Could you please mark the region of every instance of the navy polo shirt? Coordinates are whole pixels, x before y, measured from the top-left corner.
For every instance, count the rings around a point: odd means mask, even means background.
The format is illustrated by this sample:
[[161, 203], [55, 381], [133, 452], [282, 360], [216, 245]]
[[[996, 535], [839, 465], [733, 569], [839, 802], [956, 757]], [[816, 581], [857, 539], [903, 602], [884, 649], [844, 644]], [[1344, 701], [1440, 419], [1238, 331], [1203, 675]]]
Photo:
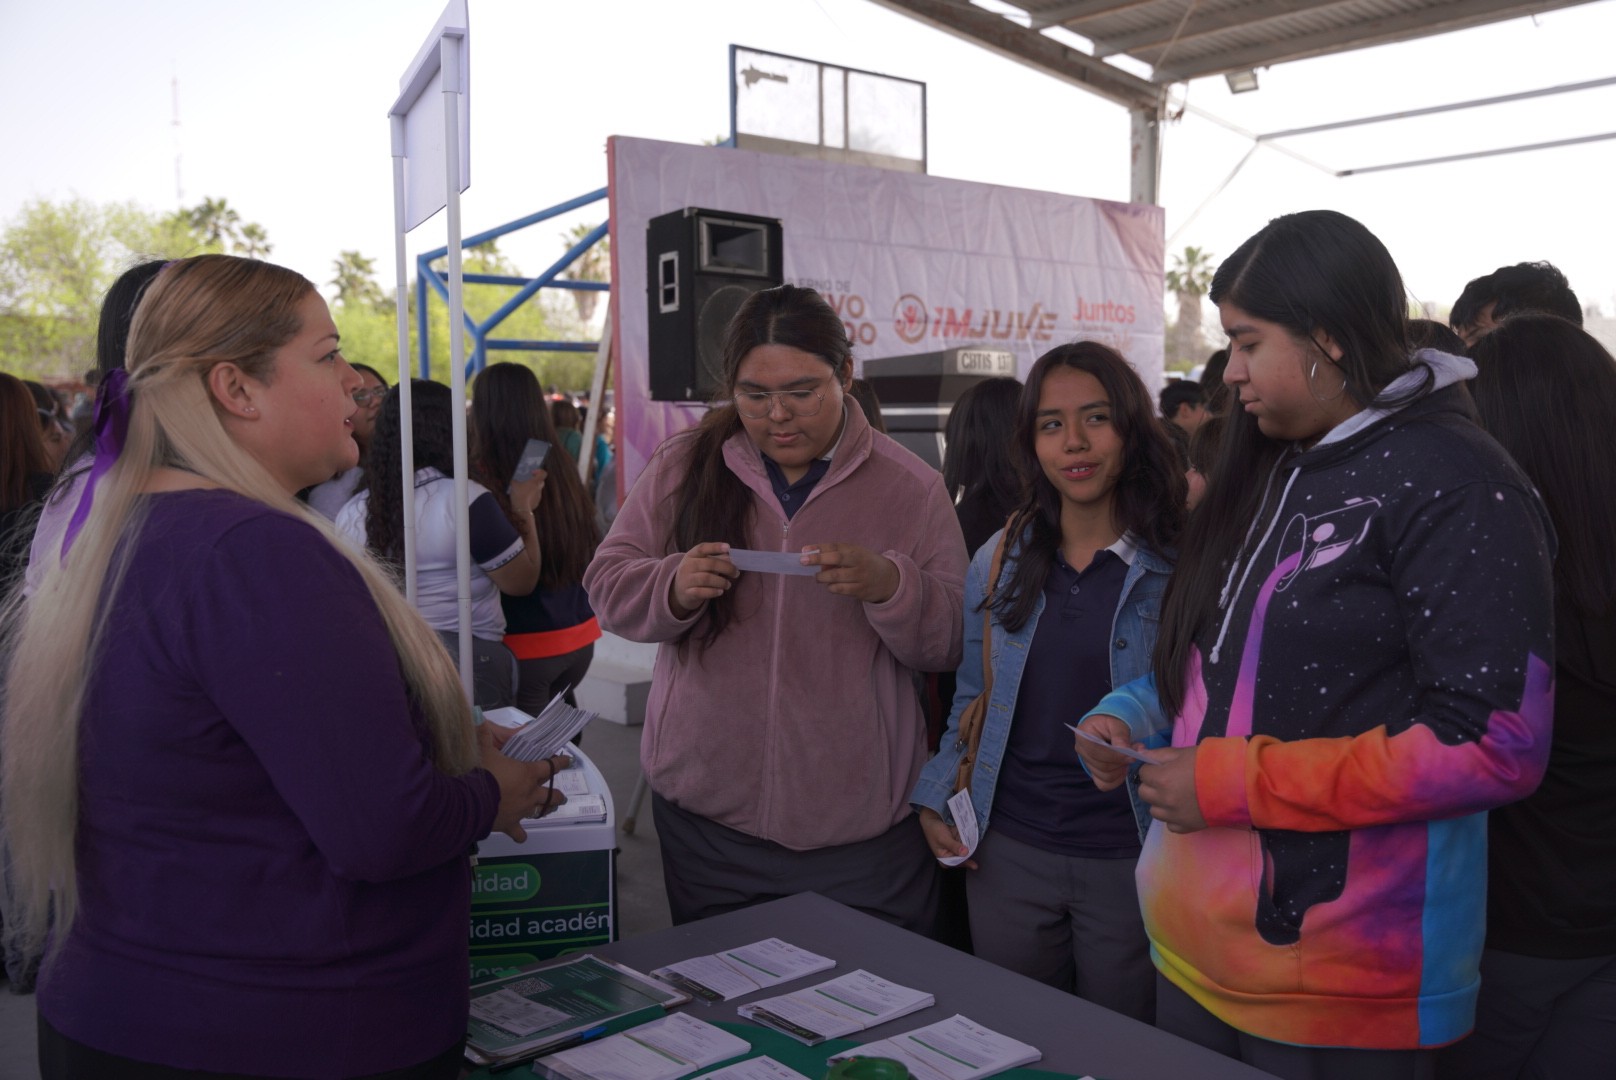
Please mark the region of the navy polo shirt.
[[830, 458], [819, 458], [811, 462], [805, 475], [793, 483], [788, 483], [779, 465], [765, 454], [763, 460], [775, 495], [789, 521], [802, 505], [818, 482], [826, 475], [831, 463]]
[[826, 474], [846, 432], [846, 403], [844, 402], [844, 418], [838, 430], [836, 439], [823, 456], [811, 462], [805, 475], [793, 483], [788, 483], [780, 467], [773, 459], [759, 451], [774, 493], [789, 521], [805, 502], [816, 485]]
[[1045, 852], [1092, 858], [1136, 857], [1140, 849], [1136, 823], [1124, 784], [1109, 792], [1099, 792], [1080, 765], [1067, 723], [1074, 723], [1111, 690], [1110, 653], [1113, 623], [1135, 548], [1124, 539], [1098, 553], [1082, 572], [1069, 567], [1059, 550], [1044, 586], [1044, 605], [1028, 651], [994, 799], [991, 827]]

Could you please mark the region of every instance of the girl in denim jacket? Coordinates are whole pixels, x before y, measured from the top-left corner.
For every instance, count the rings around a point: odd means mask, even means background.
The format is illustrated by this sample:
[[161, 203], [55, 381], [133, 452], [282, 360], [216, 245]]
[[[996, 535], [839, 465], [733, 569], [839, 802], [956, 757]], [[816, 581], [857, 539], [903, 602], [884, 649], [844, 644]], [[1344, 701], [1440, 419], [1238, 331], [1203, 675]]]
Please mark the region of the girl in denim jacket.
[[[1186, 480], [1140, 380], [1118, 352], [1092, 341], [1052, 349], [1033, 366], [1022, 394], [1014, 440], [1027, 485], [1011, 524], [997, 583], [987, 580], [1003, 531], [977, 552], [966, 581], [965, 654], [942, 750], [926, 765], [912, 798], [935, 857], [955, 861], [965, 858], [970, 922], [975, 952], [985, 959], [1147, 1022], [1153, 1019], [1154, 978], [1132, 879], [1146, 817], [1124, 791], [1100, 792], [1080, 768], [1067, 727], [1106, 693], [1148, 671], [1174, 540], [1185, 516]], [[947, 806], [964, 746], [959, 736], [961, 714], [983, 689], [982, 611], [991, 612], [992, 689], [969, 794], [982, 839], [973, 854], [963, 844]]]

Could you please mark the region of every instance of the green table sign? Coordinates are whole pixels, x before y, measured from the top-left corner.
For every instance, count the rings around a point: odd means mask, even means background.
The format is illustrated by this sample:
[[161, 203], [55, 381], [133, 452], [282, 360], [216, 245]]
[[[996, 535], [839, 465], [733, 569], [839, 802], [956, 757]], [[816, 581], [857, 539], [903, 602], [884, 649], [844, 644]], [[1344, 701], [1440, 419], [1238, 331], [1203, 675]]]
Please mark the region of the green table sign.
[[585, 951], [616, 939], [612, 852], [599, 850], [496, 857], [480, 857], [473, 876], [470, 935], [471, 981], [487, 980], [502, 969], [519, 967], [569, 953]]

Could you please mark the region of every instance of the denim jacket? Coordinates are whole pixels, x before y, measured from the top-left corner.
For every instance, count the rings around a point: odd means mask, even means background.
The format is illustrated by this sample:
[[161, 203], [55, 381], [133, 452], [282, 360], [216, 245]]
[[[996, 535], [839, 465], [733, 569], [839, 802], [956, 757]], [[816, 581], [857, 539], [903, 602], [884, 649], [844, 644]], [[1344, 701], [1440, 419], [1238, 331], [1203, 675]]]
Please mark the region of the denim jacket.
[[[978, 551], [970, 567], [965, 586], [964, 653], [957, 675], [957, 691], [938, 752], [923, 768], [910, 801], [918, 807], [929, 807], [951, 821], [946, 803], [953, 793], [958, 764], [965, 748], [959, 737], [960, 715], [982, 690], [982, 617], [978, 609], [986, 594], [991, 561], [1003, 529]], [[994, 681], [971, 785], [971, 796], [981, 832], [986, 831], [1027, 654], [1045, 603], [1040, 593], [1031, 618], [1016, 632], [1007, 631], [994, 616], [991, 647]], [[1166, 558], [1140, 546], [1127, 572], [1112, 626], [1110, 661], [1112, 685], [1118, 688], [1148, 674], [1159, 624], [1161, 602], [1173, 564]], [[1142, 839], [1151, 823], [1148, 806], [1127, 786]], [[1010, 582], [1018, 549], [1006, 551], [999, 581]], [[1083, 768], [1074, 749], [1071, 767]], [[1076, 723], [1082, 713], [1074, 708], [1070, 721]]]

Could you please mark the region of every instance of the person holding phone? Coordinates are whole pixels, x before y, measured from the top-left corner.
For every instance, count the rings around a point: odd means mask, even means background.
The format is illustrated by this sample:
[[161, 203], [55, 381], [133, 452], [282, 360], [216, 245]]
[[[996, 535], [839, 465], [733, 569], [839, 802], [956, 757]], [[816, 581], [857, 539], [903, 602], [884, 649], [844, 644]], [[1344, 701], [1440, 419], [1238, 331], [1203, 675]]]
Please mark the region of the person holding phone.
[[[966, 558], [959, 526], [938, 472], [870, 426], [848, 395], [853, 359], [843, 321], [816, 291], [788, 285], [752, 293], [731, 321], [724, 336], [725, 398], [694, 429], [671, 437], [652, 455], [583, 580], [604, 627], [631, 640], [659, 643], [642, 745], [672, 916], [677, 924], [809, 889], [921, 932], [933, 932], [939, 896], [936, 865], [907, 800], [925, 756], [925, 727], [912, 673], [954, 666], [960, 655], [961, 597]], [[808, 575], [741, 572], [727, 556], [732, 547], [789, 555]]]
[[560, 449], [536, 375], [524, 365], [503, 362], [489, 365], [473, 383], [470, 423], [472, 470], [514, 524], [523, 522], [513, 494], [522, 486], [538, 481], [540, 494], [532, 516], [542, 556], [537, 584], [527, 593], [502, 592], [500, 599], [506, 622], [504, 642], [518, 661], [516, 707], [535, 715], [557, 694], [571, 695], [588, 671], [601, 630], [581, 580], [600, 538], [594, 507], [571, 459]]

